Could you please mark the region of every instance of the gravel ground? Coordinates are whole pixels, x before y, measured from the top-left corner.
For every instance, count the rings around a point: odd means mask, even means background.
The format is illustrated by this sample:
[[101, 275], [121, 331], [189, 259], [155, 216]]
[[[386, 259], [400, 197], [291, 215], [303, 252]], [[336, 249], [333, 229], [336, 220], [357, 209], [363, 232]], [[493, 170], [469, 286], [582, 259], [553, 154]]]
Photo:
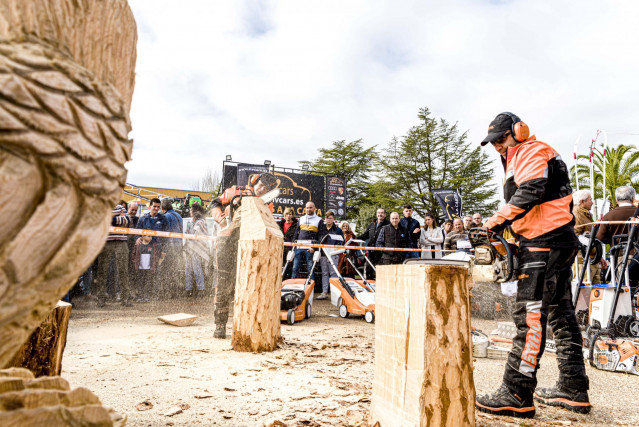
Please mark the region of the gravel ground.
[[[241, 426], [284, 425], [317, 426], [366, 425], [370, 403], [374, 348], [374, 326], [358, 318], [342, 319], [337, 316], [337, 309], [325, 301], [315, 301], [313, 318], [291, 326], [282, 324], [283, 345], [273, 353], [237, 353], [231, 350], [230, 340], [213, 340], [212, 298], [198, 300], [182, 299], [144, 304], [124, 309], [114, 303], [99, 310], [92, 301], [77, 299], [70, 322], [62, 374], [74, 387], [85, 386], [98, 395], [104, 404], [127, 416], [127, 426], [207, 425]], [[560, 425], [639, 425], [639, 377], [596, 370], [587, 366], [591, 384], [590, 396], [594, 411], [585, 416], [552, 407], [538, 406], [536, 418], [530, 420], [496, 417], [477, 412], [477, 426], [513, 425], [517, 426]], [[500, 385], [504, 360], [476, 359], [474, 372], [477, 393], [491, 392]], [[557, 374], [555, 354], [545, 353], [539, 373], [539, 386], [553, 386]], [[200, 316], [192, 326], [180, 328], [158, 322], [157, 316], [185, 311]], [[488, 333], [496, 327], [497, 321], [474, 320], [472, 324]]]

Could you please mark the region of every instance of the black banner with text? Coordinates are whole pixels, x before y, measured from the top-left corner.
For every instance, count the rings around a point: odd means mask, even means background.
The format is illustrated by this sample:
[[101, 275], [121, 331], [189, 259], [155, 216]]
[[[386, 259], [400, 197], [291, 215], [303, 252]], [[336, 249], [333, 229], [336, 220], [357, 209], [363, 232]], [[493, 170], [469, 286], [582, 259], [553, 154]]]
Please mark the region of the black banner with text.
[[461, 218], [462, 208], [462, 198], [457, 189], [433, 189], [432, 192], [435, 197], [438, 201], [443, 210], [445, 220], [452, 220], [455, 218]]
[[280, 195], [273, 200], [275, 210], [274, 213], [279, 214], [283, 214], [285, 208], [292, 207], [295, 213], [294, 216], [299, 217], [305, 214], [305, 206], [307, 202], [313, 201], [317, 209], [317, 214], [321, 216], [324, 214], [324, 200], [325, 188], [324, 177], [319, 175], [301, 174], [289, 172], [281, 172], [275, 171], [274, 174], [279, 181]]

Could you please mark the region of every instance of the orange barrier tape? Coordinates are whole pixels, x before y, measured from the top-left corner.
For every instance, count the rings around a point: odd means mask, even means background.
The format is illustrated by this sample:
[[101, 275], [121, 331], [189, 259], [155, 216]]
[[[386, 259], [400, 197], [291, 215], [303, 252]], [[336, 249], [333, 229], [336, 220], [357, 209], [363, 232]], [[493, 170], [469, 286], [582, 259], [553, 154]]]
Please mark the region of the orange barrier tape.
[[458, 252], [458, 250], [434, 250], [430, 249], [408, 248], [396, 248], [374, 247], [363, 246], [341, 245], [310, 244], [304, 243], [297, 243], [285, 242], [283, 246], [306, 248], [319, 248], [342, 249], [357, 250], [380, 251], [409, 252]]
[[136, 229], [121, 227], [110, 227], [109, 232], [115, 234], [124, 234], [137, 235], [157, 237], [172, 238], [182, 238], [192, 240], [216, 240], [218, 237], [196, 235], [190, 234], [170, 232], [166, 232], [142, 229]]
[[639, 224], [639, 221], [635, 220], [631, 221], [597, 221], [584, 224], [580, 224], [579, 227], [591, 225], [604, 224], [613, 224], [617, 225], [628, 224]]
[[[115, 234], [123, 234], [149, 236], [167, 238], [181, 238], [193, 240], [215, 241], [219, 237], [209, 236], [204, 236], [182, 233], [166, 232], [142, 229], [136, 229], [121, 227], [112, 227], [109, 228], [109, 232]], [[381, 251], [410, 252], [458, 252], [455, 250], [434, 250], [420, 249], [398, 248], [367, 247], [365, 246], [339, 245], [308, 244], [284, 242], [284, 246], [307, 248], [320, 248], [341, 249], [358, 250]]]

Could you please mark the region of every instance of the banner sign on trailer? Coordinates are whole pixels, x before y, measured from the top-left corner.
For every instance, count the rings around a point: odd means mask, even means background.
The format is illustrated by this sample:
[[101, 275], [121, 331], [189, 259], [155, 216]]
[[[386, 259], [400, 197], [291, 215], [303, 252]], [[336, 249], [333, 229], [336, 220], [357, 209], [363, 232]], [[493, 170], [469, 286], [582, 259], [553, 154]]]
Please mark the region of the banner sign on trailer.
[[327, 183], [326, 187], [327, 191], [326, 197], [327, 209], [333, 211], [335, 214], [335, 218], [341, 220], [346, 219], [346, 180], [338, 177], [327, 177], [326, 181]]
[[462, 199], [458, 189], [433, 189], [432, 192], [435, 197], [438, 201], [443, 210], [445, 220], [452, 220], [455, 218], [461, 218], [462, 210]]
[[225, 163], [223, 166], [223, 173], [221, 185], [221, 189], [222, 191], [234, 185], [237, 185], [237, 165]]
[[299, 217], [305, 214], [305, 205], [309, 200], [315, 203], [318, 215], [323, 216], [325, 211], [325, 201], [328, 201], [328, 208], [336, 213], [336, 219], [346, 219], [346, 180], [338, 177], [330, 177], [309, 173], [301, 173], [289, 172], [285, 170], [272, 170], [267, 165], [225, 162], [223, 166], [223, 172], [221, 189], [223, 190], [233, 185], [244, 186], [249, 185], [249, 179], [251, 175], [267, 172], [274, 174], [279, 181], [280, 196], [273, 200], [275, 214], [283, 214], [285, 208], [290, 207], [294, 209], [295, 217]]
[[281, 172], [275, 171], [274, 174], [279, 181], [280, 195], [273, 200], [275, 214], [283, 214], [285, 208], [292, 207], [295, 213], [294, 216], [299, 217], [305, 214], [305, 206], [307, 202], [311, 201], [315, 203], [317, 215], [322, 216], [324, 213], [324, 177], [318, 175], [291, 173], [293, 172]]

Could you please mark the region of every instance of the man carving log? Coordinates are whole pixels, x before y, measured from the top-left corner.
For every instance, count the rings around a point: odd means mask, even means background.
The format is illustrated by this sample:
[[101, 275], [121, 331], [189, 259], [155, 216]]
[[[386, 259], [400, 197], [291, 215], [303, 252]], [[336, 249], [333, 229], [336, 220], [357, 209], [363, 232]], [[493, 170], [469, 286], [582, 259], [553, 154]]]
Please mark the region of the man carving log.
[[[214, 337], [220, 339], [226, 339], [226, 325], [228, 321], [229, 309], [234, 297], [237, 268], [237, 252], [240, 229], [239, 217], [232, 218], [231, 209], [236, 207], [242, 196], [249, 196], [264, 197], [279, 186], [279, 181], [270, 172], [251, 176], [251, 186], [245, 187], [232, 186], [224, 191], [222, 195], [211, 202], [211, 215], [223, 228], [219, 235], [217, 251], [217, 272], [218, 276], [215, 294], [215, 309], [214, 314], [216, 326]], [[273, 204], [269, 201], [269, 209], [273, 212]]]
[[134, 80], [136, 28], [132, 14], [125, 0], [3, 0], [0, 9], [0, 216], [4, 219], [0, 225], [0, 367], [5, 367], [33, 329], [46, 317], [59, 299], [93, 260], [104, 244], [109, 224], [109, 211], [117, 202], [126, 177], [124, 163], [130, 159], [131, 150], [129, 112]]

